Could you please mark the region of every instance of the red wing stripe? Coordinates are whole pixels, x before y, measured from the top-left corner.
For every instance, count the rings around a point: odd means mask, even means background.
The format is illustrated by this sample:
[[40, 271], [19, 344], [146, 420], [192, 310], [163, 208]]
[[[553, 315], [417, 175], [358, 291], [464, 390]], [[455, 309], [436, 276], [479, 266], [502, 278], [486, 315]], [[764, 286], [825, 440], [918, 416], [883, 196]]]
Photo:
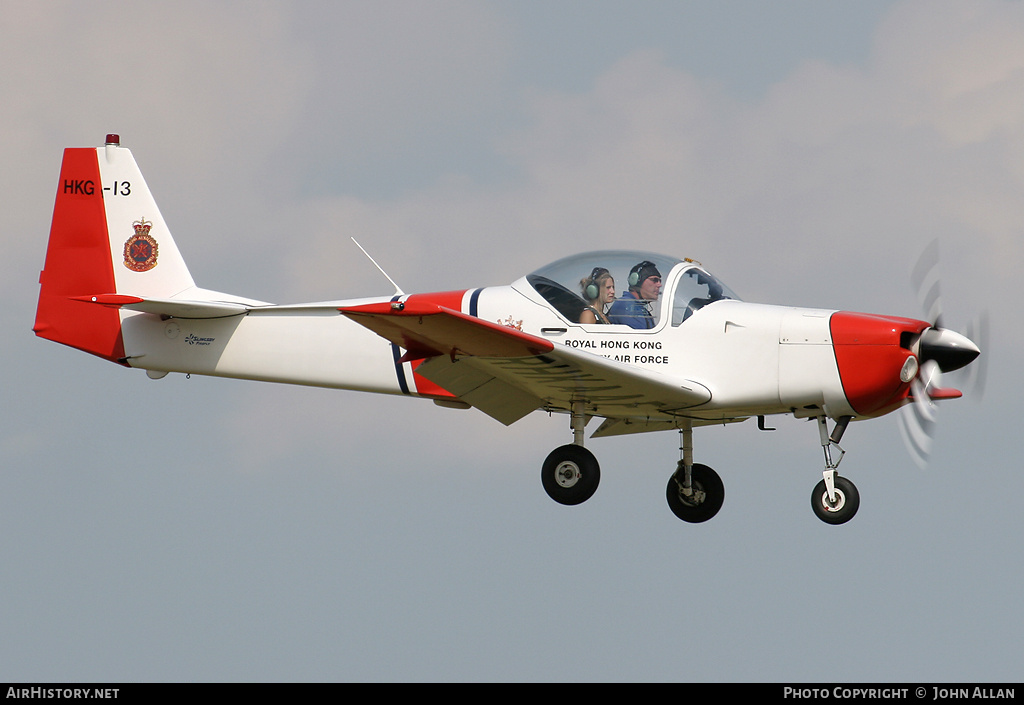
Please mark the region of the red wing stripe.
[[549, 352], [555, 347], [551, 342], [496, 323], [491, 323], [436, 304], [426, 302], [402, 307], [396, 303], [381, 303], [339, 308], [340, 312], [407, 350], [408, 359], [419, 359], [441, 355], [464, 355], [505, 358], [535, 356]]

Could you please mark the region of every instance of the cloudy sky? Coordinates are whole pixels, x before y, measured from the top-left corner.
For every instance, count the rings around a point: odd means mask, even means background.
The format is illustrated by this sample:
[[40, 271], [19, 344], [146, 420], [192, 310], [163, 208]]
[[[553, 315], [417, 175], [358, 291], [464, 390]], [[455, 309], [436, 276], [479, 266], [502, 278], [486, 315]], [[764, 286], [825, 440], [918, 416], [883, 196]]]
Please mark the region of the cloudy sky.
[[[1022, 388], [1019, 267], [1024, 258], [1024, 2], [1016, 1], [473, 1], [80, 3], [0, 1], [0, 187], [3, 395], [0, 468], [0, 681], [324, 680], [1013, 681], [1020, 680], [1022, 481], [1011, 414]], [[696, 432], [696, 459], [717, 468], [726, 485], [726, 505], [711, 523], [687, 526], [668, 512], [663, 492], [678, 455], [675, 433], [590, 441], [602, 465], [602, 486], [592, 500], [578, 507], [557, 506], [540, 488], [539, 467], [549, 450], [571, 440], [566, 417], [535, 414], [507, 429], [478, 412], [451, 411], [417, 400], [175, 375], [159, 381], [33, 337], [31, 330], [62, 148], [98, 145], [110, 131], [132, 149], [200, 286], [280, 303], [387, 294], [392, 290], [348, 240], [355, 235], [407, 292], [505, 284], [548, 262], [579, 250], [632, 247], [699, 259], [746, 300], [919, 316], [908, 270], [930, 240], [942, 243], [946, 317], [955, 328], [985, 309], [993, 321], [985, 395], [944, 404], [932, 465], [922, 472], [908, 458], [891, 417], [855, 425], [845, 434], [843, 470], [861, 489], [862, 509], [847, 526], [827, 527], [813, 516], [808, 499], [823, 465], [814, 424], [779, 417], [770, 435], [751, 423]]]

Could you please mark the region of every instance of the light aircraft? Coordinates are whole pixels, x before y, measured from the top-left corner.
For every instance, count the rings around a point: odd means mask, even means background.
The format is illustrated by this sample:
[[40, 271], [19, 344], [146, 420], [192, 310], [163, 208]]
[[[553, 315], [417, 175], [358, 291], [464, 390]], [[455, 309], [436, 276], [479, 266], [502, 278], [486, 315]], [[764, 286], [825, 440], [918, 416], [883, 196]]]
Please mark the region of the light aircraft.
[[593, 417], [604, 418], [592, 438], [671, 429], [680, 433], [681, 458], [666, 487], [669, 507], [682, 521], [702, 523], [715, 515], [724, 502], [724, 485], [714, 469], [693, 462], [693, 429], [756, 418], [762, 431], [769, 415], [787, 414], [816, 421], [826, 466], [810, 500], [817, 517], [836, 525], [850, 520], [860, 504], [856, 486], [836, 471], [844, 451], [838, 445], [851, 420], [883, 416], [902, 407], [962, 396], [959, 391], [937, 386], [938, 374], [969, 365], [981, 351], [971, 339], [933, 322], [908, 318], [743, 302], [697, 261], [635, 251], [592, 252], [560, 259], [508, 285], [409, 295], [396, 286], [391, 296], [293, 305], [275, 305], [197, 287], [131, 153], [113, 134], [102, 147], [65, 149], [34, 326], [35, 334], [160, 378], [172, 372], [279, 382], [428, 398], [444, 408], [475, 408], [508, 426], [535, 410], [568, 414], [573, 441], [552, 451], [542, 465], [542, 486], [556, 502], [574, 506], [593, 496], [601, 476], [597, 459], [584, 445], [584, 428]]

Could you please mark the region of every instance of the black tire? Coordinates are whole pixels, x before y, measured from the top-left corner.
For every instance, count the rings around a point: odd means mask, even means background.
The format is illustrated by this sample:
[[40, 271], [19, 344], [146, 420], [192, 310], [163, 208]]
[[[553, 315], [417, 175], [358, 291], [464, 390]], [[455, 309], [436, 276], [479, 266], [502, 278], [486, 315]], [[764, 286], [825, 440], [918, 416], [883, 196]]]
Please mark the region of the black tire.
[[[700, 523], [708, 520], [715, 516], [723, 505], [725, 492], [722, 480], [712, 468], [701, 464], [693, 464], [691, 474], [692, 489], [699, 495], [695, 497], [687, 497], [682, 494], [680, 483], [675, 473], [669, 480], [666, 494], [669, 507], [678, 518], [689, 523]], [[703, 493], [702, 498], [698, 493]]]
[[571, 444], [554, 449], [547, 457], [542, 466], [541, 478], [544, 489], [553, 500], [564, 505], [576, 505], [586, 501], [596, 492], [600, 479], [599, 463], [591, 452], [582, 446]]
[[859, 507], [860, 498], [858, 490], [852, 482], [844, 477], [836, 476], [834, 484], [837, 495], [835, 505], [829, 503], [824, 479], [818, 482], [812, 493], [811, 502], [812, 508], [816, 516], [826, 523], [835, 525], [842, 524], [853, 518]]

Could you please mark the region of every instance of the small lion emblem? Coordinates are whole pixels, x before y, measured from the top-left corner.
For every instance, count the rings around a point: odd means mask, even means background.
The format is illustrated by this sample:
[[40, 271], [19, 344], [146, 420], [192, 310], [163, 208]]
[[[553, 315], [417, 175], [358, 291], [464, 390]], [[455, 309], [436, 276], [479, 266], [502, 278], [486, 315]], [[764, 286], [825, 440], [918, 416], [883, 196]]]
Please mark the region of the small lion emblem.
[[522, 331], [522, 320], [513, 320], [511, 315], [504, 320], [498, 320], [497, 322], [502, 325], [521, 331]]

